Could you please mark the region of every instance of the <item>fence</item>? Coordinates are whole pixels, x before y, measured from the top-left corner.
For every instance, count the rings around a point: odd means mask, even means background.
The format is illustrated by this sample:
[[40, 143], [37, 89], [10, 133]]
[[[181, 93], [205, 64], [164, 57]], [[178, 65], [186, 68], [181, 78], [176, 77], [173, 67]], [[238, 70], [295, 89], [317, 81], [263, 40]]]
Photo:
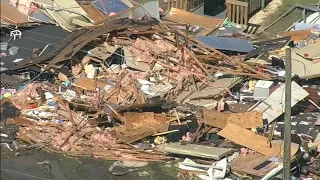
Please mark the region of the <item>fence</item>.
[[202, 5], [204, 0], [159, 0], [159, 3], [161, 8], [166, 10], [170, 10], [171, 7], [184, 10], [187, 11], [191, 11], [201, 6]]
[[247, 25], [249, 16], [256, 12], [257, 10], [262, 9], [264, 8], [266, 4], [270, 2], [272, 0], [246, 0], [242, 1], [236, 0], [226, 0], [227, 12], [227, 16], [229, 20], [230, 21], [237, 24], [242, 24]]

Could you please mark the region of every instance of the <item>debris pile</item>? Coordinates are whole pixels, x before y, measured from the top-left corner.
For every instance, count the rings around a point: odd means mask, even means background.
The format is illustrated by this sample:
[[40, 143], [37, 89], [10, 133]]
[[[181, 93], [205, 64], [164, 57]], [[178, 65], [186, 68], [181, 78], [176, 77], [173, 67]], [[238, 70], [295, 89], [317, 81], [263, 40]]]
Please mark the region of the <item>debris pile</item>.
[[[307, 29], [282, 32], [276, 38], [262, 39], [257, 35], [245, 33], [242, 29], [223, 19], [204, 17], [171, 7], [169, 12], [159, 9], [159, 4], [135, 5], [112, 0], [120, 4], [116, 12], [97, 3], [109, 0], [87, 3], [72, 1], [68, 4], [71, 8], [63, 8], [67, 5], [61, 1], [55, 0], [52, 5], [35, 1], [31, 3], [29, 9], [37, 8], [41, 16], [35, 12], [21, 12], [22, 5], [17, 3], [15, 8], [2, 0], [0, 4], [20, 13], [14, 16], [9, 12], [1, 12], [1, 19], [7, 26], [0, 27], [11, 33], [2, 35], [1, 39], [11, 38], [1, 45], [1, 128], [1, 143], [16, 143], [15, 139], [19, 139], [43, 150], [72, 156], [91, 157], [109, 160], [168, 161], [174, 157], [185, 158], [179, 162], [180, 171], [178, 178], [185, 178], [195, 175], [202, 179], [242, 178], [259, 177], [269, 179], [281, 172], [282, 168], [284, 124], [283, 120], [285, 92], [284, 72], [285, 49], [291, 48], [292, 74], [292, 120], [293, 136], [291, 145], [292, 165], [297, 167], [294, 173], [300, 172], [299, 177], [319, 177], [318, 157], [320, 94], [320, 56], [319, 52], [320, 44], [318, 31], [312, 30], [317, 26], [311, 26]], [[48, 23], [57, 24], [61, 35], [52, 40], [40, 28], [54, 27], [42, 24], [39, 20]], [[42, 44], [25, 44], [29, 40], [42, 42]], [[236, 33], [223, 32], [232, 27]], [[28, 16], [33, 20], [18, 18]]]

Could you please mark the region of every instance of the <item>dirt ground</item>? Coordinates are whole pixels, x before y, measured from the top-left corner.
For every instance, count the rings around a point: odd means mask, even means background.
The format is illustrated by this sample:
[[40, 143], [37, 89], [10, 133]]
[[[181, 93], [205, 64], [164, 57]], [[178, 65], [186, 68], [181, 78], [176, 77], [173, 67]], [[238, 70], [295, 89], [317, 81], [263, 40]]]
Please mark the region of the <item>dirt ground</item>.
[[[261, 25], [262, 27], [267, 25], [273, 22], [289, 9], [295, 4], [307, 5], [319, 3], [320, 1], [318, 0], [273, 0], [273, 1], [269, 3], [269, 7], [267, 6], [264, 11], [260, 11], [262, 12], [255, 15], [257, 16], [252, 19], [253, 23]], [[279, 32], [284, 31], [288, 28], [294, 23], [298, 21], [302, 16], [302, 10], [296, 9], [288, 15], [282, 19], [276, 24], [267, 29], [267, 32], [273, 34]]]
[[265, 9], [262, 10], [257, 13], [252, 17], [250, 18], [249, 23], [262, 25], [264, 23], [272, 16], [274, 12], [275, 12], [279, 9], [280, 9], [285, 0], [273, 0], [267, 5]]

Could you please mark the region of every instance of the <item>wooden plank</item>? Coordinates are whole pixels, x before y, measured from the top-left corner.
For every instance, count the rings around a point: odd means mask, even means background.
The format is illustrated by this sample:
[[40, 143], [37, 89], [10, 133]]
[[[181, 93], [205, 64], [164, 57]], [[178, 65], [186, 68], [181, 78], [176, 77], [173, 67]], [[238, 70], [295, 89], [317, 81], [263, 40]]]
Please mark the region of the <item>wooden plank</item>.
[[263, 163], [267, 161], [271, 158], [270, 156], [266, 156], [259, 153], [251, 153], [253, 154], [244, 155], [240, 155], [231, 162], [231, 165], [232, 171], [235, 171], [240, 173], [249, 174], [262, 177], [264, 176], [270, 171], [277, 166], [277, 163], [275, 162], [271, 162], [260, 169], [256, 170], [255, 167], [256, 167]]
[[217, 134], [225, 138], [243, 146], [258, 152], [262, 154], [267, 155], [272, 153], [272, 150], [267, 143], [268, 139], [251, 131], [236, 125], [230, 123]]
[[245, 128], [249, 128], [262, 127], [263, 125], [262, 117], [262, 113], [256, 111], [240, 113], [230, 113], [220, 112], [204, 108], [203, 110], [204, 120], [206, 124], [219, 128], [224, 128], [227, 124], [231, 123], [239, 126]]
[[242, 24], [243, 24], [247, 23], [245, 22], [245, 18], [246, 14], [245, 13], [245, 8], [247, 8], [243, 6], [242, 9]]
[[244, 2], [235, 0], [226, 0], [227, 5], [228, 4], [231, 4], [243, 6], [248, 6], [248, 2]]
[[237, 5], [233, 4], [232, 5], [232, 19], [231, 17], [232, 22], [236, 23], [235, 18], [235, 17], [236, 13], [235, 15], [236, 11], [235, 10]]
[[214, 27], [210, 29], [205, 29], [198, 34], [200, 36], [207, 36], [211, 34], [218, 29], [219, 29], [219, 26], [220, 28], [223, 23], [222, 23], [218, 26]]
[[188, 9], [188, 2], [190, 1], [186, 0], [184, 2], [184, 8], [183, 8], [186, 12]]
[[168, 13], [163, 19], [165, 20], [182, 23], [196, 25], [206, 28], [212, 28], [220, 25], [225, 20], [212, 17], [197, 15], [189, 12], [174, 8], [171, 8], [171, 9]]
[[241, 6], [239, 11], [241, 12], [239, 12], [240, 16], [239, 24], [243, 24], [243, 17], [244, 19], [243, 15], [244, 13], [244, 9], [243, 8], [245, 7]]
[[270, 76], [268, 76], [265, 74], [258, 71], [254, 69], [250, 66], [246, 64], [242, 63], [239, 61], [233, 59], [217, 50], [211, 47], [206, 44], [199, 41], [193, 37], [186, 34], [180, 31], [178, 31], [179, 35], [183, 36], [186, 40], [191, 41], [202, 47], [206, 48], [211, 51], [210, 54], [216, 54], [220, 55], [223, 59], [238, 65], [254, 73], [255, 73], [260, 76], [267, 80], [271, 79], [270, 78]]
[[[218, 134], [219, 135], [238, 144], [243, 146], [267, 156], [280, 157], [283, 155], [283, 141], [272, 141], [272, 146], [271, 149], [268, 143], [268, 138], [265, 137], [257, 134], [251, 131], [236, 125], [229, 123], [226, 127], [221, 130]], [[292, 145], [292, 155], [294, 155], [299, 147], [299, 145], [297, 144], [291, 143]]]
[[87, 13], [89, 18], [96, 22], [99, 22], [104, 20], [107, 16], [107, 15], [103, 13], [92, 5], [93, 4], [87, 4], [83, 2], [78, 2], [81, 8]]
[[236, 8], [236, 23], [239, 24], [239, 19], [240, 11], [240, 7], [239, 4]]
[[5, 20], [7, 22], [14, 24], [24, 24], [26, 23], [33, 22], [28, 20], [28, 16], [22, 13], [16, 8], [10, 5], [10, 4], [3, 1], [1, 1], [1, 7], [0, 5], [1, 11], [1, 19]]
[[107, 84], [106, 82], [99, 80], [96, 81], [96, 82], [92, 79], [87, 78], [86, 76], [82, 76], [82, 77], [77, 79], [73, 84], [75, 86], [83, 89], [86, 90], [92, 91], [95, 90], [95, 87], [102, 88], [104, 88]]
[[227, 6], [227, 16], [229, 21], [233, 21], [231, 19], [232, 5], [228, 3]]
[[245, 16], [244, 21], [244, 25], [247, 25], [248, 21], [248, 7], [245, 7], [244, 18]]
[[290, 36], [291, 38], [291, 40], [295, 41], [295, 42], [303, 40], [305, 40], [310, 36], [311, 32], [311, 30], [299, 30], [295, 31], [289, 31], [281, 32], [278, 34], [285, 37], [286, 36]]
[[247, 113], [234, 113], [230, 114], [228, 119], [227, 123], [230, 123], [238, 125], [241, 127], [246, 128], [262, 127], [263, 125], [262, 117], [262, 113], [255, 111], [250, 112], [252, 113], [245, 112]]
[[179, 9], [183, 9], [183, 6], [184, 0], [180, 0], [180, 4]]

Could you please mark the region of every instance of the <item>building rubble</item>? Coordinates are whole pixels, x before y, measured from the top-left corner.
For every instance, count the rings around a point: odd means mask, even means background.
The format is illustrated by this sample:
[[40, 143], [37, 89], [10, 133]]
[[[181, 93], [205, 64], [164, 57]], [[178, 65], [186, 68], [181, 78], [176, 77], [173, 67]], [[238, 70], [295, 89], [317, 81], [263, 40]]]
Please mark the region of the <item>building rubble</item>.
[[[1, 143], [6, 145], [14, 151], [20, 149], [13, 144], [24, 142], [47, 151], [75, 157], [89, 157], [107, 160], [159, 162], [177, 161], [179, 170], [178, 179], [196, 176], [202, 179], [270, 179], [281, 175], [283, 150], [285, 93], [284, 75], [285, 48], [292, 48], [292, 141], [291, 145], [292, 165], [292, 176], [303, 179], [311, 178], [320, 179], [319, 161], [320, 119], [320, 22], [299, 23], [302, 27], [281, 32], [273, 37], [265, 38], [245, 32], [243, 27], [230, 23], [226, 19], [210, 18], [174, 8], [162, 10], [157, 0], [142, 4], [136, 2], [111, 0], [116, 3], [118, 7], [105, 7], [98, 3], [110, 1], [95, 1], [91, 3], [58, 0], [50, 1], [35, 0], [28, 4], [1, 1]], [[10, 10], [2, 11], [5, 6]], [[25, 6], [30, 10], [25, 11]]]

